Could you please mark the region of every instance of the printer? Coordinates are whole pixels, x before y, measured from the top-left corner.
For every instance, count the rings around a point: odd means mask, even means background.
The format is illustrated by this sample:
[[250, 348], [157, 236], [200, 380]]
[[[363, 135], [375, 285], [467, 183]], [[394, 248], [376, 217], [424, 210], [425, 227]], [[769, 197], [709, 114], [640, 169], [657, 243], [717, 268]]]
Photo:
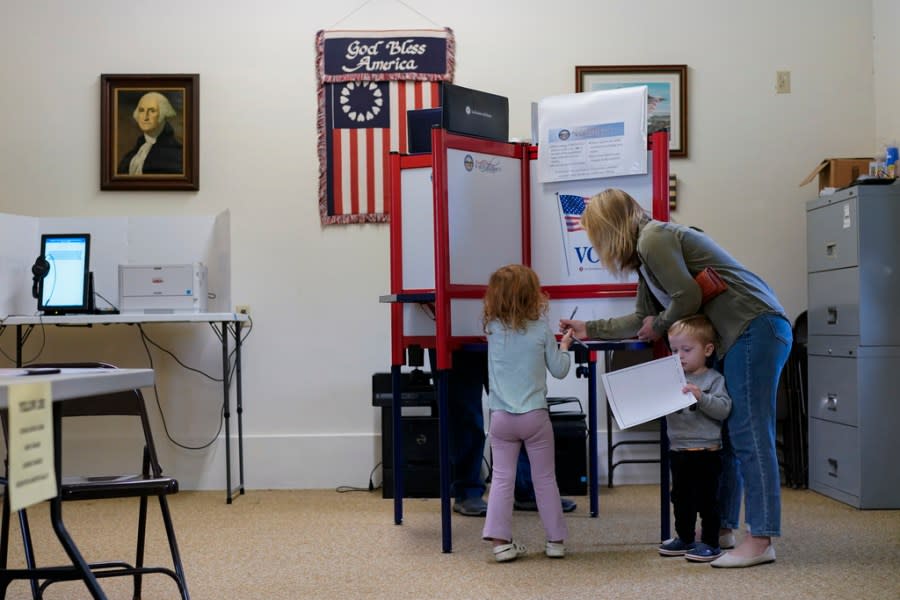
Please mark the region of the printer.
[[190, 264], [152, 265], [119, 265], [119, 309], [121, 313], [165, 314], [174, 313], [200, 313], [207, 312], [208, 299], [207, 266], [198, 262]]

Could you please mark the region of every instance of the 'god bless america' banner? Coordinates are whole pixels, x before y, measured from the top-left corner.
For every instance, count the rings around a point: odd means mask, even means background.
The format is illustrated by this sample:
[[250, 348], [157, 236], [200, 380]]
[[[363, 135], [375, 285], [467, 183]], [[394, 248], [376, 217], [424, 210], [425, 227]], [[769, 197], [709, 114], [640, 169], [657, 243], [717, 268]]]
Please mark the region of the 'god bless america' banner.
[[389, 153], [407, 151], [406, 111], [440, 106], [440, 81], [452, 82], [454, 63], [454, 40], [452, 31], [448, 28], [442, 30], [320, 31], [317, 35], [319, 205], [322, 224], [374, 222], [388, 221]]

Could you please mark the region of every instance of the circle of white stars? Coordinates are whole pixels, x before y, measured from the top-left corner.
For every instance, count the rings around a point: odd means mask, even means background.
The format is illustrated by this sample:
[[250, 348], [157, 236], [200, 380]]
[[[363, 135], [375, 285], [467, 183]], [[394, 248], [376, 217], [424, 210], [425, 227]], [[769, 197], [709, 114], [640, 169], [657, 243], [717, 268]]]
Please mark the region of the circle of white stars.
[[373, 120], [381, 111], [384, 103], [383, 93], [374, 82], [349, 82], [341, 89], [340, 98], [341, 109], [350, 120], [361, 123]]

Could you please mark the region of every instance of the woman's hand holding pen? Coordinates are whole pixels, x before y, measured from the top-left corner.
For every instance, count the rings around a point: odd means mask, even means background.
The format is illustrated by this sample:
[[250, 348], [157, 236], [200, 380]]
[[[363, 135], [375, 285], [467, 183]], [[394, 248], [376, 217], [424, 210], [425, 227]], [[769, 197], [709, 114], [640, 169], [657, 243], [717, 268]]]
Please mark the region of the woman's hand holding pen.
[[571, 333], [574, 338], [583, 339], [587, 337], [586, 325], [585, 321], [570, 319], [560, 319], [559, 326], [560, 333], [566, 334]]

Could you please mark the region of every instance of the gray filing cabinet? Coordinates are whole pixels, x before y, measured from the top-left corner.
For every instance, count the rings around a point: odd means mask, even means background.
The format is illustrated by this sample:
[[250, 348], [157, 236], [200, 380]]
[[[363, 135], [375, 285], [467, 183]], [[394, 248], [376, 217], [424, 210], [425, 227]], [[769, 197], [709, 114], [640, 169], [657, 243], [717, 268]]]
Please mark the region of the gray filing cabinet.
[[900, 184], [888, 185], [856, 186], [807, 202], [809, 464], [809, 488], [856, 507], [865, 509], [900, 508], [900, 327]]

